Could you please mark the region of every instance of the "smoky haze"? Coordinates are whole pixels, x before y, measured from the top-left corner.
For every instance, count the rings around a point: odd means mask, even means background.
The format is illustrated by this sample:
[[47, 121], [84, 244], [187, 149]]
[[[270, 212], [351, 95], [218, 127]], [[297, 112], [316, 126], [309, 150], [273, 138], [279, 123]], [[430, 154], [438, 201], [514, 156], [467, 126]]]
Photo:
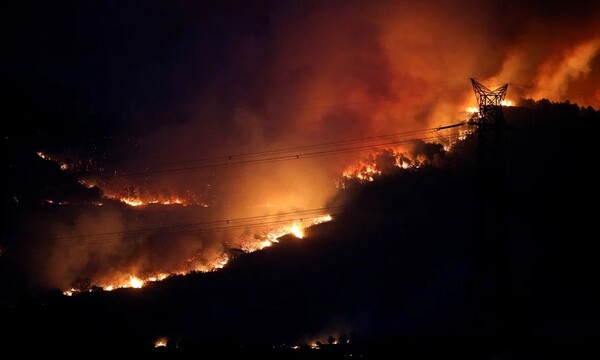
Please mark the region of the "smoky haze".
[[[598, 1], [584, 1], [570, 8], [557, 1], [506, 1], [498, 4], [464, 1], [328, 1], [232, 2], [221, 6], [205, 1], [192, 6], [186, 2], [147, 5], [117, 4], [115, 9], [87, 4], [79, 7], [39, 5], [33, 33], [38, 45], [26, 50], [36, 61], [28, 83], [44, 83], [42, 89], [65, 91], [67, 102], [105, 114], [117, 140], [102, 163], [107, 173], [144, 171], [160, 165], [419, 129], [454, 123], [464, 118], [464, 108], [476, 105], [467, 78], [476, 77], [486, 84], [512, 83], [508, 98], [547, 98], [600, 107], [600, 26], [597, 18], [600, 8]], [[346, 167], [362, 157], [358, 152], [340, 156], [129, 179], [129, 185], [151, 191], [204, 196], [210, 208], [161, 215], [138, 213], [117, 204], [101, 210], [84, 208], [43, 221], [52, 230], [33, 237], [42, 243], [48, 234], [61, 237], [98, 232], [118, 232], [155, 224], [170, 224], [286, 212], [324, 206], [336, 191], [335, 180]], [[119, 238], [104, 247], [82, 244], [75, 249], [48, 245], [47, 252], [37, 258], [44, 285], [66, 288], [79, 278], [94, 278], [103, 272], [118, 273], [171, 269], [192, 256], [218, 256], [238, 235], [186, 236], [153, 241], [145, 238], [132, 245]], [[45, 96], [41, 90], [25, 95], [34, 99]]]

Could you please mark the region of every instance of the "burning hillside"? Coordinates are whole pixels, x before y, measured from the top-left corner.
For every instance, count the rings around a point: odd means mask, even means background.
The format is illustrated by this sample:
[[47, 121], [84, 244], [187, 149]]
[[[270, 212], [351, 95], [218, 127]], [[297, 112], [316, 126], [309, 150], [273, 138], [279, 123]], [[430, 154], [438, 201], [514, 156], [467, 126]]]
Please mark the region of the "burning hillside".
[[[481, 2], [464, 6], [431, 2], [299, 2], [295, 5], [259, 1], [224, 7], [148, 5], [143, 12], [120, 3], [109, 11], [94, 2], [80, 7], [57, 4], [36, 12], [53, 16], [30, 18], [15, 25], [27, 29], [30, 43], [40, 45], [25, 56], [12, 68], [31, 84], [12, 77], [14, 111], [9, 116], [18, 126], [3, 137], [12, 157], [6, 168], [11, 180], [7, 192], [8, 214], [21, 214], [24, 207], [43, 208], [25, 220], [11, 218], [9, 222], [25, 251], [32, 282], [42, 287], [78, 288], [131, 286], [170, 274], [213, 270], [229, 258], [229, 249], [252, 251], [271, 244], [284, 234], [298, 232], [303, 225], [292, 219], [266, 230], [262, 224], [220, 232], [204, 233], [174, 232], [185, 224], [283, 214], [304, 209], [323, 209], [336, 192], [352, 183], [368, 182], [396, 170], [410, 171], [442, 163], [455, 144], [474, 130], [460, 126], [439, 130], [441, 126], [466, 123], [465, 112], [478, 112], [467, 79], [474, 76], [487, 85], [510, 83], [511, 98], [569, 99], [584, 105], [600, 105], [599, 72], [600, 31], [597, 2], [585, 1], [579, 6], [560, 8], [543, 2], [527, 3], [509, 0], [501, 7]], [[114, 234], [99, 242], [89, 234]], [[331, 213], [325, 211], [311, 214], [311, 220]], [[31, 157], [43, 164], [27, 165]], [[159, 229], [140, 234], [138, 229]]]
[[[148, 271], [136, 274], [128, 274], [120, 269], [101, 271], [95, 274], [90, 278], [76, 283], [69, 289], [64, 291], [64, 294], [70, 296], [78, 292], [91, 290], [95, 288], [107, 291], [125, 288], [141, 288], [149, 282], [161, 281], [173, 275], [184, 275], [195, 272], [208, 272], [222, 269], [230, 260], [229, 250], [239, 249], [246, 253], [250, 253], [270, 246], [274, 243], [278, 243], [280, 238], [290, 234], [300, 239], [304, 238], [304, 230], [308, 227], [332, 220], [330, 214], [316, 217], [301, 219], [290, 224], [284, 221], [271, 221], [269, 224], [268, 219], [260, 219], [264, 222], [254, 225], [242, 225], [245, 229], [240, 232], [235, 230], [237, 239], [233, 248], [224, 248], [220, 251], [214, 251], [210, 254], [199, 252], [193, 255], [182, 263], [176, 264], [174, 268], [164, 269], [159, 272]], [[243, 227], [235, 224], [245, 222], [241, 220], [231, 220], [221, 229], [214, 228], [219, 224], [211, 224], [212, 228], [205, 229], [205, 231], [240, 229]], [[93, 237], [97, 244], [110, 240], [105, 237]]]

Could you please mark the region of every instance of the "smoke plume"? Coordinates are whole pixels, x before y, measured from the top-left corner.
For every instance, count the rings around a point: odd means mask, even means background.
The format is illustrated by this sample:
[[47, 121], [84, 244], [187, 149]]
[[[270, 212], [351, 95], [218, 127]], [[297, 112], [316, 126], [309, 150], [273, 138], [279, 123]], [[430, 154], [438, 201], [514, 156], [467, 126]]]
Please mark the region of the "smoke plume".
[[[508, 99], [544, 98], [600, 107], [600, 41], [599, 2], [586, 0], [570, 7], [559, 1], [505, 1], [497, 4], [470, 0], [452, 1], [308, 1], [240, 2], [231, 7], [187, 8], [187, 3], [174, 3], [168, 8], [148, 6], [141, 15], [143, 19], [124, 24], [125, 46], [138, 40], [141, 35], [129, 29], [139, 24], [158, 23], [150, 35], [155, 36], [162, 52], [147, 51], [150, 57], [127, 81], [128, 95], [114, 85], [114, 102], [121, 103], [119, 96], [131, 99], [131, 106], [121, 106], [122, 127], [131, 135], [130, 143], [115, 146], [104, 167], [119, 174], [220, 156], [228, 156], [413, 130], [454, 123], [465, 118], [464, 108], [476, 104], [467, 78], [474, 77], [489, 85], [510, 82]], [[354, 152], [328, 157], [167, 174], [127, 179], [128, 183], [154, 193], [196, 194], [209, 208], [161, 213], [134, 210], [113, 204], [109, 210], [87, 210], [60, 219], [51, 234], [61, 237], [100, 232], [120, 232], [147, 226], [280, 213], [324, 206], [336, 190], [334, 181], [348, 165], [360, 159], [363, 154]], [[112, 243], [99, 246], [83, 242], [76, 249], [50, 246], [41, 261], [46, 284], [64, 287], [80, 277], [100, 279], [102, 272], [129, 274], [146, 271], [170, 271], [189, 258], [222, 256], [225, 247], [236, 247], [238, 235], [164, 236], [152, 234], [142, 239], [124, 239], [117, 235]], [[125, 69], [100, 61], [110, 86]], [[137, 10], [123, 4], [123, 18], [127, 18]], [[108, 53], [111, 47], [100, 42], [98, 53]]]

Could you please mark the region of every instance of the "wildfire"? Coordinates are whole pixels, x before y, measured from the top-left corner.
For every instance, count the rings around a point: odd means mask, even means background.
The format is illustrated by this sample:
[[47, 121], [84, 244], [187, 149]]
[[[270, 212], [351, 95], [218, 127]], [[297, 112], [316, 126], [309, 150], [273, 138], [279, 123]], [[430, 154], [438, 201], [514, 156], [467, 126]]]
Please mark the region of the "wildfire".
[[118, 200], [130, 206], [135, 206], [133, 207], [144, 205], [144, 203], [139, 199], [129, 197], [125, 197], [123, 198], [119, 198]]
[[411, 159], [407, 153], [402, 152], [391, 149], [377, 149], [356, 164], [348, 166], [342, 173], [341, 179], [337, 184], [339, 188], [345, 188], [345, 180], [350, 180], [354, 179], [360, 182], [372, 182], [385, 171], [388, 171], [394, 168], [399, 168], [406, 169], [420, 166], [427, 161], [421, 158]]
[[[470, 106], [465, 109], [465, 111], [468, 113], [472, 114], [479, 113], [479, 108], [475, 106]], [[511, 100], [502, 100], [501, 102], [501, 106], [508, 107], [514, 106], [513, 105], [513, 101]]]
[[47, 160], [51, 161], [52, 159], [44, 153], [40, 151], [36, 153], [39, 157], [45, 160]]
[[[161, 281], [166, 279], [174, 275], [184, 275], [196, 272], [204, 272], [202, 273], [217, 271], [225, 267], [230, 262], [230, 257], [227, 253], [223, 253], [213, 258], [208, 262], [202, 260], [200, 256], [196, 256], [188, 259], [183, 266], [170, 272], [161, 272], [147, 275], [131, 274], [125, 277], [121, 276], [111, 281], [101, 281], [94, 285], [106, 291], [112, 291], [117, 289], [130, 288], [138, 289], [144, 287], [147, 283]], [[249, 253], [269, 247], [278, 242], [281, 237], [291, 234], [299, 238], [305, 237], [304, 230], [308, 227], [333, 220], [330, 214], [316, 217], [304, 219], [300, 222], [296, 222], [278, 225], [263, 232], [260, 239], [251, 238], [242, 243], [241, 250], [247, 253]], [[85, 291], [91, 291], [91, 288], [87, 289], [82, 289], [70, 288], [62, 293], [67, 296], [72, 296], [73, 294]]]
[[159, 338], [155, 341], [154, 346], [155, 348], [166, 347], [169, 339], [162, 337], [160, 338]]
[[249, 253], [260, 250], [271, 246], [275, 243], [279, 243], [279, 239], [284, 236], [290, 234], [301, 239], [305, 237], [304, 229], [322, 223], [331, 221], [332, 219], [331, 214], [322, 216], [306, 219], [299, 223], [295, 222], [289, 225], [280, 225], [272, 229], [267, 230], [262, 236], [262, 240], [255, 242], [251, 241], [243, 243], [242, 248], [243, 251]]
[[134, 276], [130, 276], [129, 283], [130, 287], [133, 288], [142, 288], [145, 282], [141, 279], [138, 278]]
[[224, 268], [228, 263], [229, 262], [229, 258], [225, 253], [224, 256], [213, 263], [209, 271], [216, 271], [216, 270]]
[[[356, 163], [347, 167], [342, 173], [341, 177], [337, 182], [337, 187], [344, 189], [349, 185], [348, 181], [357, 181], [361, 183], [374, 181], [378, 177], [399, 168], [406, 169], [418, 168], [432, 163], [433, 157], [422, 154], [412, 154], [404, 149], [398, 149], [389, 148], [385, 149], [376, 149]], [[461, 141], [465, 140], [474, 130], [471, 126], [457, 131], [459, 132], [449, 135], [439, 135], [439, 138], [434, 141], [440, 144], [445, 152], [451, 151], [454, 145]], [[469, 108], [472, 109], [478, 112], [477, 108]]]
[[186, 206], [188, 205], [188, 201], [178, 197], [157, 198], [143, 199], [140, 197], [124, 196], [122, 197], [110, 194], [105, 194], [105, 198], [116, 200], [133, 207], [144, 206], [155, 204], [162, 205], [179, 205]]
[[69, 164], [68, 164], [57, 159], [41, 151], [36, 152], [36, 154], [42, 159], [55, 162], [59, 164], [59, 168], [64, 171], [69, 170], [70, 168]]
[[292, 226], [291, 230], [291, 234], [300, 239], [302, 239], [304, 236], [302, 229], [301, 230], [295, 222]]

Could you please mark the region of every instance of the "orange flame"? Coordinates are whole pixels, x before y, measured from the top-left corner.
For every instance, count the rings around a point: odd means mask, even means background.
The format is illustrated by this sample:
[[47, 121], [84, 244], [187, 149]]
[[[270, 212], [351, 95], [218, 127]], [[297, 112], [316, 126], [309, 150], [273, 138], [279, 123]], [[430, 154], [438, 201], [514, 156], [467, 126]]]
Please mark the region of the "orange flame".
[[141, 279], [138, 278], [134, 276], [130, 276], [129, 283], [130, 287], [133, 288], [141, 288], [143, 287], [145, 282]]
[[155, 341], [154, 346], [156, 348], [162, 347], [166, 347], [169, 339], [162, 337], [160, 338], [159, 338]]
[[[120, 277], [111, 281], [101, 282], [95, 285], [106, 291], [112, 291], [116, 289], [130, 288], [134, 288], [138, 289], [143, 287], [149, 282], [155, 282], [164, 280], [173, 275], [184, 275], [196, 272], [208, 272], [217, 271], [225, 267], [230, 262], [230, 257], [226, 252], [206, 263], [199, 262], [193, 258], [187, 260], [187, 264], [180, 269], [176, 269], [171, 272], [163, 272], [151, 274], [144, 276], [131, 274], [126, 277]], [[304, 229], [311, 226], [330, 221], [333, 219], [330, 215], [325, 215], [310, 219], [306, 219], [299, 223], [295, 222], [291, 224], [287, 224], [281, 225], [265, 233], [262, 240], [258, 241], [248, 241], [242, 244], [241, 248], [244, 252], [249, 253], [263, 249], [279, 242], [280, 238], [286, 235], [291, 234], [299, 238], [304, 238]], [[71, 296], [76, 293], [83, 291], [82, 289], [70, 288], [62, 293], [67, 296]]]
[[159, 199], [153, 198], [154, 199], [145, 200], [139, 197], [120, 197], [112, 195], [105, 195], [106, 198], [118, 200], [119, 201], [133, 207], [151, 205], [151, 204], [168, 205], [181, 205], [185, 206], [188, 205], [188, 202], [178, 197], [175, 197], [163, 199]]
[[302, 229], [300, 229], [296, 223], [294, 223], [290, 231], [291, 234], [300, 239], [302, 239], [304, 236]]

